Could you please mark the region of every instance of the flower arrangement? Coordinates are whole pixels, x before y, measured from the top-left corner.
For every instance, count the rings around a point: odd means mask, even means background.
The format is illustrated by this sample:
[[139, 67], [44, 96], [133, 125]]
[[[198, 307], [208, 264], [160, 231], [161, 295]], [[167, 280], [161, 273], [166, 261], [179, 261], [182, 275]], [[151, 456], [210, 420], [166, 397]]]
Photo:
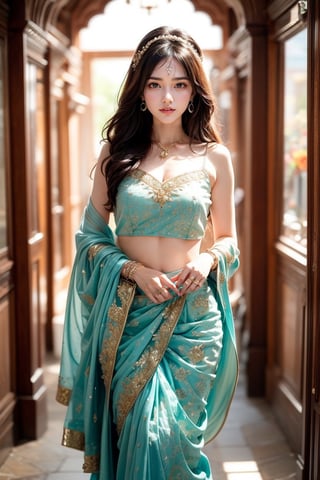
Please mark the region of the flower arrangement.
[[307, 169], [307, 153], [306, 149], [300, 149], [293, 151], [290, 156], [290, 164], [292, 168], [295, 173], [305, 172]]

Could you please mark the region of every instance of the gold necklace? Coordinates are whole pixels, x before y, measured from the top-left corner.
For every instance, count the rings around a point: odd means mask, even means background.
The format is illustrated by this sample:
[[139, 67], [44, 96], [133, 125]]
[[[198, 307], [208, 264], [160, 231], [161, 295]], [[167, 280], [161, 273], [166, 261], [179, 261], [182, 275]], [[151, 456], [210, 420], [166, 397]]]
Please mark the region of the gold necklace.
[[174, 146], [175, 146], [176, 142], [171, 144], [167, 147], [164, 147], [160, 142], [156, 142], [157, 146], [159, 147], [161, 151], [160, 152], [160, 158], [162, 159], [166, 159], [168, 157], [170, 148]]

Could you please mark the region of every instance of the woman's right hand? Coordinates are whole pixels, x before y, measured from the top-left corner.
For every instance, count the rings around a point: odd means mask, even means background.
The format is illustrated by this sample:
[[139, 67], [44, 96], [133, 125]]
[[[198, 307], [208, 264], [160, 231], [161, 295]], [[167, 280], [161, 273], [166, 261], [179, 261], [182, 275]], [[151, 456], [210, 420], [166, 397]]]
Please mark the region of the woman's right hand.
[[158, 304], [162, 303], [172, 298], [172, 291], [178, 295], [179, 295], [179, 290], [175, 284], [175, 283], [170, 280], [167, 275], [157, 270], [152, 269], [141, 265], [134, 271], [133, 279], [139, 287], [152, 302]]

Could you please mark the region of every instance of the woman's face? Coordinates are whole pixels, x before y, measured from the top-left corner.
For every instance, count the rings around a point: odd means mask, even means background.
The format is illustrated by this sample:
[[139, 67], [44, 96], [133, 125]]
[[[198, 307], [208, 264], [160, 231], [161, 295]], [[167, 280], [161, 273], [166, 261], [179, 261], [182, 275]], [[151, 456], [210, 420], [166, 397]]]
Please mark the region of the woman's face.
[[188, 104], [192, 98], [192, 86], [184, 68], [178, 61], [170, 57], [165, 60], [158, 63], [151, 75], [147, 80], [143, 93], [144, 100], [148, 109], [153, 116], [154, 120], [164, 124], [170, 124], [176, 122], [182, 115], [188, 107]]

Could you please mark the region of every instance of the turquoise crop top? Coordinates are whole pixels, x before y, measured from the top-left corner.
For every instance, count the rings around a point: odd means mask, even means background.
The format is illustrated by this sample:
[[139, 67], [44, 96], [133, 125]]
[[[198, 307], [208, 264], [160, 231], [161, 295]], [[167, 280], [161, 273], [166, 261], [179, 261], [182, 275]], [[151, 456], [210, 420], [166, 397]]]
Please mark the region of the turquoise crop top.
[[161, 182], [150, 174], [138, 168], [132, 171], [120, 184], [118, 188], [116, 207], [114, 214], [115, 218], [117, 236], [155, 236], [185, 239], [199, 239], [203, 237], [205, 230], [211, 202], [211, 188], [209, 176], [205, 170], [198, 170], [179, 175]]

